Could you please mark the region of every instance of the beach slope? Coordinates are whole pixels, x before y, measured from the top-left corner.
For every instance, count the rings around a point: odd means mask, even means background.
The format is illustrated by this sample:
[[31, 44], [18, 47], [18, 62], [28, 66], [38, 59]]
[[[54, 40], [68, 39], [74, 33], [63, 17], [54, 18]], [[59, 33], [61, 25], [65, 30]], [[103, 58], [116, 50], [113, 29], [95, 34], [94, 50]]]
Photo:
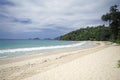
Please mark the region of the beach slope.
[[0, 80], [120, 80], [120, 68], [118, 68], [117, 63], [119, 59], [120, 61], [120, 46], [116, 45], [113, 45], [109, 42], [95, 42], [97, 45], [93, 47], [84, 49], [71, 50], [59, 51], [55, 51], [55, 52], [42, 55], [35, 55], [22, 57], [18, 58], [6, 59], [1, 59], [0, 62]]
[[117, 68], [117, 63], [119, 59], [120, 61], [120, 46], [110, 46], [92, 54], [81, 57], [75, 60], [60, 66], [47, 71], [36, 75], [26, 79], [24, 80], [120, 80], [120, 68]]

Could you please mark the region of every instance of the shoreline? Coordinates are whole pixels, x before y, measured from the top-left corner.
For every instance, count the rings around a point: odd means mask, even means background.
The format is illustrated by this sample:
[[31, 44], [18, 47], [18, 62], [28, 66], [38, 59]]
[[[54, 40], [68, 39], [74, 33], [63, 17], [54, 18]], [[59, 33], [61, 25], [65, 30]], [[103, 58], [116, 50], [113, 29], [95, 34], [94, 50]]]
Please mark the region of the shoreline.
[[[24, 48], [15, 48], [11, 49], [13, 48], [10, 49], [6, 49], [0, 50], [0, 54], [3, 54], [8, 52], [12, 54], [13, 52], [17, 53], [15, 52], [19, 52], [21, 55], [23, 51], [23, 55], [9, 56], [5, 56], [7, 55], [9, 54], [7, 54], [4, 56], [2, 57], [1, 55], [0, 60], [1, 60], [13, 58], [17, 58], [21, 57], [34, 55], [46, 53], [51, 52], [53, 52], [57, 50], [57, 51], [60, 50], [58, 51], [62, 50], [76, 47], [76, 48], [82, 45], [84, 45], [84, 43], [88, 42], [86, 41], [69, 41], [72, 42], [77, 42], [73, 44], [73, 43], [61, 45], [45, 46], [33, 47], [30, 47], [26, 48], [28, 47]], [[88, 46], [88, 47], [92, 47], [93, 45], [92, 46]], [[38, 52], [34, 52], [37, 51], [38, 50]], [[33, 52], [33, 53], [30, 52], [34, 51]], [[25, 52], [27, 53], [24, 53]], [[29, 53], [31, 54], [28, 54]]]
[[[71, 50], [68, 50], [68, 47], [67, 49], [66, 47], [67, 50], [64, 49], [59, 49], [53, 50], [49, 52], [44, 52], [35, 54], [27, 55], [20, 56], [7, 58], [0, 58], [0, 65], [11, 63], [16, 62], [18, 62], [30, 59], [35, 58], [48, 56], [53, 55], [57, 55], [63, 53], [67, 52], [71, 52], [72, 51], [72, 52], [78, 50], [76, 51], [80, 50], [79, 51], [93, 48], [99, 45], [100, 45], [99, 42], [94, 41], [94, 42], [96, 45], [90, 47], [83, 49], [85, 48], [80, 48], [74, 49], [76, 48], [70, 48]], [[89, 42], [91, 42], [90, 40]], [[79, 41], [78, 40], [78, 42], [79, 42]], [[92, 40], [92, 42], [93, 42], [93, 41]], [[97, 45], [97, 43], [98, 43], [98, 44]], [[56, 54], [56, 53], [57, 53], [58, 54]], [[4, 63], [3, 64], [3, 62], [4, 62]]]
[[[81, 58], [85, 56], [89, 56], [89, 55], [102, 50], [103, 49], [107, 48], [111, 46], [113, 46], [109, 44], [111, 43], [107, 44], [105, 42], [101, 42], [100, 43], [99, 41], [94, 43], [99, 44], [91, 48], [84, 49], [80, 50], [74, 50], [59, 52], [60, 51], [41, 55], [28, 56], [30, 57], [27, 56], [19, 58], [14, 58], [10, 60], [10, 59], [9, 59], [0, 61], [1, 65], [0, 63], [0, 77], [1, 79], [10, 80], [19, 80], [31, 77], [34, 75], [45, 72], [49, 70], [53, 69], [59, 66], [63, 66], [61, 65], [69, 63], [77, 59]], [[8, 60], [10, 61], [8, 62], [7, 60]]]

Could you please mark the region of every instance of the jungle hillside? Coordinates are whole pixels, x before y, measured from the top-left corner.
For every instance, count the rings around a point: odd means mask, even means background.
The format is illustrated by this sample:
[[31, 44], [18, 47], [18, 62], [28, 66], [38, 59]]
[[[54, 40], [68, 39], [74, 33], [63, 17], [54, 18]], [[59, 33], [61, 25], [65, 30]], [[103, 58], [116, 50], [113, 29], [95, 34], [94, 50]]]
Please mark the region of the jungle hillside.
[[73, 31], [59, 37], [61, 38], [58, 39], [62, 40], [66, 40], [79, 41], [87, 40], [98, 41], [110, 41], [118, 43], [120, 43], [120, 12], [118, 8], [118, 5], [113, 5], [115, 6], [111, 6], [108, 13], [104, 14], [101, 16], [101, 20], [107, 22], [105, 23], [109, 23], [109, 24], [108, 26], [102, 25], [89, 27], [89, 26], [85, 28], [81, 28], [77, 30]]

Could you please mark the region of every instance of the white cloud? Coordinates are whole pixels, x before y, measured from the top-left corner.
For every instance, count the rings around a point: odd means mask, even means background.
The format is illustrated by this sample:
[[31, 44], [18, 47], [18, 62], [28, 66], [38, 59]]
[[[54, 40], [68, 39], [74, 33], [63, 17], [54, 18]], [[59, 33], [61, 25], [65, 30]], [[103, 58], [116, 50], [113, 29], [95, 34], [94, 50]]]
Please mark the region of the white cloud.
[[[113, 2], [115, 1], [113, 0], [97, 0], [99, 1], [93, 0], [57, 0], [8, 0], [11, 2], [15, 4], [15, 6], [3, 6], [3, 9], [0, 9], [0, 14], [2, 14], [8, 17], [8, 19], [0, 20], [0, 25], [2, 25], [5, 27], [9, 28], [9, 31], [18, 32], [22, 32], [20, 31], [27, 32], [38, 32], [40, 31], [45, 28], [54, 28], [58, 26], [60, 27], [71, 28], [71, 29], [76, 28], [74, 29], [89, 25], [95, 25], [100, 23], [98, 22], [93, 22], [96, 20], [100, 20], [101, 15], [105, 13], [106, 13], [107, 7], [109, 10], [109, 6], [108, 3]], [[27, 19], [29, 19], [33, 22], [29, 24], [27, 24], [16, 22], [13, 21], [14, 18], [22, 20]], [[40, 30], [33, 30], [30, 28], [37, 28], [42, 29]], [[47, 25], [51, 25], [52, 26], [47, 26]]]

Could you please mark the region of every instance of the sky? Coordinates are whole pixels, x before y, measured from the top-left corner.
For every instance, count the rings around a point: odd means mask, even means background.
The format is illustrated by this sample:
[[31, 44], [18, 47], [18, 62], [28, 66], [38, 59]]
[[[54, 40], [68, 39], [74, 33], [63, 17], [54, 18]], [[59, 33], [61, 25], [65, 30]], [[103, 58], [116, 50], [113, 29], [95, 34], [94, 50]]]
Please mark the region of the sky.
[[[74, 30], [85, 27], [90, 26], [95, 26], [105, 24], [107, 24], [101, 20], [101, 16], [109, 11], [110, 6], [117, 4], [117, 5], [120, 4], [120, 0], [0, 0], [0, 39], [24, 39], [33, 38], [37, 37], [42, 39], [45, 38], [54, 38], [62, 35]], [[119, 9], [120, 11], [120, 6]]]

